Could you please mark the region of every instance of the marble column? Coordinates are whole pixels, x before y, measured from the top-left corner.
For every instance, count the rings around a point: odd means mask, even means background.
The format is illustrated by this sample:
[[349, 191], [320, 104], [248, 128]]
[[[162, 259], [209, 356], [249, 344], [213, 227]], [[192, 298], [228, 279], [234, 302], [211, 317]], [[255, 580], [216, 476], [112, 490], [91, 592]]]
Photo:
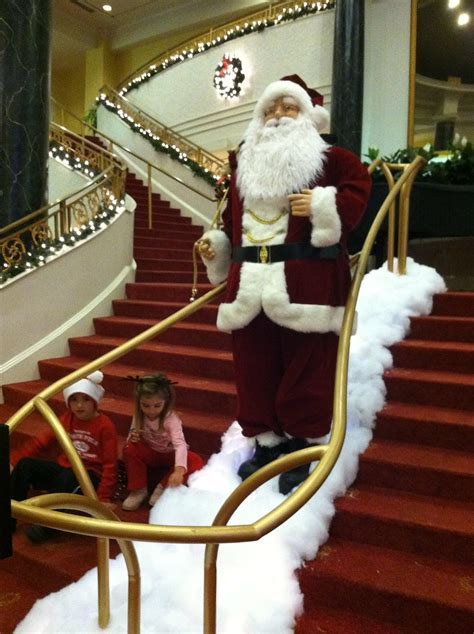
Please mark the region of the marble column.
[[5, 424], [0, 424], [0, 560], [12, 555], [12, 548], [11, 529], [12, 531], [11, 516], [10, 485], [10, 474], [9, 467], [10, 463], [9, 456], [9, 429]]
[[1, 0], [0, 5], [0, 219], [0, 228], [22, 218], [46, 204], [49, 124], [50, 68], [50, 0]]
[[359, 155], [361, 150], [363, 90], [364, 41], [364, 0], [337, 1], [335, 12], [335, 34], [334, 38], [331, 116], [331, 133], [335, 135], [337, 145], [348, 149]]

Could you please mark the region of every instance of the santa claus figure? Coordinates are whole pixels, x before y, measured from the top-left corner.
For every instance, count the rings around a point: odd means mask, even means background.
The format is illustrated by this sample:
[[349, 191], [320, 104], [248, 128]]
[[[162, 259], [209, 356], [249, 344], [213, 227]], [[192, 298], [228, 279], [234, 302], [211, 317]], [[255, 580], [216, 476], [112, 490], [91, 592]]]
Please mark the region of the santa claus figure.
[[[279, 456], [318, 443], [330, 430], [338, 339], [350, 283], [350, 273], [346, 248], [348, 233], [356, 227], [364, 212], [370, 188], [370, 180], [367, 170], [356, 156], [347, 150], [328, 145], [318, 134], [328, 123], [328, 112], [321, 106], [322, 97], [295, 75], [271, 83], [260, 97], [238, 153], [229, 156], [232, 170], [228, 203], [222, 217], [222, 228], [205, 232], [199, 249], [211, 283], [216, 284], [228, 278], [225, 301], [219, 307], [217, 328], [231, 332], [238, 400], [237, 418], [246, 437], [254, 439], [255, 452], [252, 459], [240, 465], [239, 475], [244, 479]], [[279, 479], [279, 491], [286, 494], [308, 477], [309, 464], [282, 474]]]

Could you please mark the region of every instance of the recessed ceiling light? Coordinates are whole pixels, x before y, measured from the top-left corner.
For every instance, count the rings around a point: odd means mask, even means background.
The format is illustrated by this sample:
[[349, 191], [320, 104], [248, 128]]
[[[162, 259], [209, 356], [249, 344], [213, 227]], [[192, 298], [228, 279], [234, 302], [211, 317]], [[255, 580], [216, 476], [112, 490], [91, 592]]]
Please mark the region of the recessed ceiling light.
[[469, 23], [470, 19], [470, 14], [468, 13], [460, 13], [457, 20], [459, 26], [463, 26]]
[[111, 12], [112, 10], [112, 6], [109, 4], [104, 4], [102, 7], [103, 10], [107, 12]]
[[448, 8], [453, 9], [459, 6], [460, 4], [460, 0], [448, 0]]

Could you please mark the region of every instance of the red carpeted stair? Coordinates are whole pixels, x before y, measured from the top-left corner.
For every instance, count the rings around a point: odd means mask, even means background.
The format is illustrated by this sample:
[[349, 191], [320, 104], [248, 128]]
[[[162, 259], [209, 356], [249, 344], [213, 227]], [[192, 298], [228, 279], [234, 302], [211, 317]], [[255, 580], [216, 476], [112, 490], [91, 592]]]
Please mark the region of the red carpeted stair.
[[[409, 339], [393, 347], [394, 368], [386, 374], [387, 404], [379, 415], [373, 441], [362, 458], [358, 478], [348, 495], [338, 501], [330, 538], [315, 560], [304, 566], [299, 575], [305, 598], [305, 613], [297, 622], [296, 633], [372, 634], [421, 633], [466, 634], [474, 631], [474, 581], [472, 567], [474, 512], [472, 451], [474, 438], [474, 294], [448, 293], [436, 297], [432, 316], [413, 319]], [[133, 176], [129, 176], [126, 189], [138, 202], [135, 225], [136, 283], [127, 285], [127, 298], [113, 302], [113, 316], [94, 319], [95, 335], [70, 339], [70, 356], [39, 362], [41, 380], [3, 386], [7, 404], [0, 407], [4, 419], [43, 387], [163, 319], [188, 303], [192, 278], [191, 246], [203, 231], [154, 195], [154, 229], [147, 229], [146, 190]], [[215, 329], [216, 302], [104, 369], [106, 395], [100, 407], [113, 418], [122, 439], [128, 430], [132, 409], [132, 385], [125, 376], [165, 370], [177, 382], [178, 406], [184, 420], [186, 436], [193, 449], [207, 456], [218, 449], [220, 437], [233, 418], [235, 399], [229, 337]], [[0, 633], [11, 631], [36, 599], [74, 580], [95, 564], [95, 540], [65, 535], [46, 545], [29, 545], [20, 527], [14, 542], [15, 556], [0, 563], [0, 605], [9, 607], [0, 613]], [[13, 445], [35, 432], [43, 423], [34, 415], [12, 437]], [[123, 518], [146, 522], [148, 513], [144, 508], [133, 515], [120, 512]], [[51, 401], [57, 412], [65, 408], [60, 396]], [[200, 290], [209, 288], [200, 263]], [[42, 583], [34, 585], [34, 577], [41, 576]]]
[[392, 348], [394, 368], [386, 372], [387, 404], [377, 417], [373, 441], [361, 459], [358, 478], [346, 496], [338, 500], [329, 538], [314, 560], [303, 567], [299, 575], [302, 590], [305, 596], [305, 614], [297, 621], [296, 634], [359, 632], [387, 634], [402, 632], [421, 634], [471, 634], [474, 630], [474, 375], [474, 293], [446, 293], [435, 297], [432, 316], [412, 318], [410, 336]]
[[[157, 195], [153, 195], [153, 230], [148, 229], [147, 198], [146, 187], [130, 174], [127, 180], [127, 192], [138, 202], [135, 214], [134, 255], [137, 264], [136, 283], [127, 285], [125, 299], [113, 302], [113, 316], [94, 319], [95, 335], [70, 339], [70, 356], [56, 359], [47, 359], [39, 363], [40, 380], [3, 386], [5, 405], [0, 405], [1, 420], [7, 420], [20, 406], [47, 385], [141, 332], [188, 304], [192, 283], [192, 245], [203, 231]], [[103, 368], [106, 393], [100, 408], [113, 419], [123, 442], [130, 424], [133, 407], [133, 383], [124, 379], [129, 375], [141, 375], [165, 370], [177, 383], [177, 407], [183, 418], [187, 440], [193, 449], [207, 457], [218, 449], [221, 435], [233, 419], [235, 397], [229, 336], [215, 329], [217, 307], [214, 303], [118, 361]], [[43, 545], [30, 545], [20, 524], [14, 539], [14, 557], [0, 562], [0, 634], [12, 632], [15, 626], [29, 610], [36, 599], [59, 589], [76, 580], [87, 570], [95, 565], [95, 540], [78, 536], [62, 535]], [[12, 435], [11, 442], [14, 447], [45, 424], [35, 413]], [[148, 521], [148, 509], [144, 507], [135, 513], [118, 512], [122, 519], [132, 521]], [[198, 277], [201, 294], [210, 288], [201, 262]], [[60, 395], [49, 401], [57, 413], [64, 411], [64, 402]], [[118, 552], [114, 544], [113, 554]]]

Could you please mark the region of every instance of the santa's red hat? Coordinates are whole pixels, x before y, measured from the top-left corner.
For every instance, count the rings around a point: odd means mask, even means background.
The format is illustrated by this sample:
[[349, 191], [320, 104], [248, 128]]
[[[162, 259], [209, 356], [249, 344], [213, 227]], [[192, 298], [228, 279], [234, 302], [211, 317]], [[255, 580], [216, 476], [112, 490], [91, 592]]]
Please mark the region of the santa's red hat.
[[329, 114], [327, 110], [322, 107], [323, 97], [320, 93], [313, 89], [308, 87], [304, 81], [297, 74], [284, 77], [280, 80], [270, 83], [266, 88], [257, 102], [255, 110], [255, 115], [263, 120], [265, 111], [268, 105], [280, 97], [290, 97], [295, 100], [302, 113], [308, 115], [314, 123], [318, 131], [322, 131], [329, 124]]

